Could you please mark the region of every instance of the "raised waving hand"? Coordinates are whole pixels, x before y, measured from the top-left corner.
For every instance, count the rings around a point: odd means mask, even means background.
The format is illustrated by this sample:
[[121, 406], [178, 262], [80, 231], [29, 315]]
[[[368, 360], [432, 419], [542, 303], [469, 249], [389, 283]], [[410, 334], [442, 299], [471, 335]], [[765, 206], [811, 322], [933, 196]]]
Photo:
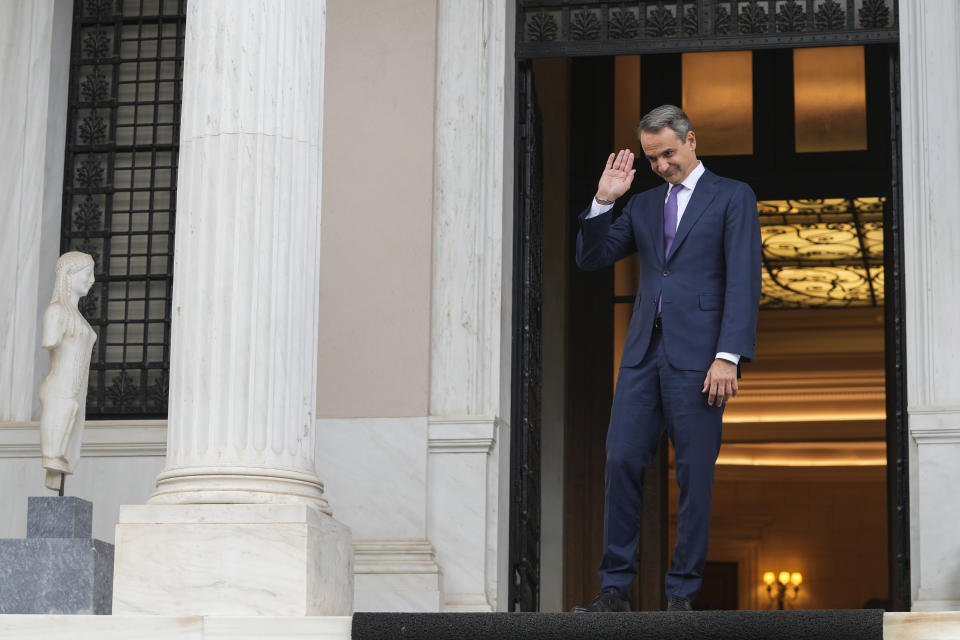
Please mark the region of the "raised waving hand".
[[635, 156], [633, 152], [628, 149], [622, 149], [617, 153], [609, 156], [604, 170], [599, 181], [596, 197], [602, 200], [611, 201], [615, 200], [628, 191], [632, 183], [636, 171], [633, 167]]

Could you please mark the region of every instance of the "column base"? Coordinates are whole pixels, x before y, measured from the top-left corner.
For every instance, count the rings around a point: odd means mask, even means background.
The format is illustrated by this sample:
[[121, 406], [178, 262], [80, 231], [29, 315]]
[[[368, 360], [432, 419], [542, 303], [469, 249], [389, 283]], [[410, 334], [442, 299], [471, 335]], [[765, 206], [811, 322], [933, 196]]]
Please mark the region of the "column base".
[[324, 486], [316, 474], [302, 469], [263, 467], [215, 466], [211, 467], [178, 467], [164, 470], [157, 478], [157, 490], [147, 503], [151, 505], [240, 504], [279, 504], [304, 503], [328, 515], [333, 514], [323, 494]]
[[308, 504], [204, 504], [121, 506], [116, 533], [113, 614], [249, 616], [323, 616], [351, 614], [353, 597], [353, 555], [349, 528]]

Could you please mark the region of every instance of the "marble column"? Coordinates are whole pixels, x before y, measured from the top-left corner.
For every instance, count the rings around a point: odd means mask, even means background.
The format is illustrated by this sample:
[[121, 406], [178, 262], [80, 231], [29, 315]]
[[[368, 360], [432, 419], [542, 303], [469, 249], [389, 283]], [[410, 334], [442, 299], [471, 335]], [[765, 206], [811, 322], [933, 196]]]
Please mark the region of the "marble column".
[[960, 26], [960, 6], [953, 0], [930, 0], [922, 3], [900, 2], [900, 45], [906, 300], [907, 370], [909, 428], [912, 437], [910, 456], [911, 562], [914, 611], [960, 610], [960, 536], [956, 535], [960, 514], [960, 384], [960, 342], [955, 328], [960, 305], [956, 292], [960, 284], [960, 254], [956, 247], [960, 232], [960, 183], [955, 176], [960, 165], [960, 122], [955, 109], [960, 89], [960, 55], [955, 38]]
[[321, 481], [313, 469], [317, 356], [324, 3], [309, 0], [217, 2], [192, 3], [188, 7], [179, 164], [174, 273], [167, 466], [158, 478], [151, 504], [307, 502], [329, 513]]
[[25, 422], [40, 415], [36, 388], [49, 369], [49, 356], [39, 345], [39, 321], [52, 292], [54, 264], [59, 254], [72, 8], [72, 1], [37, 0], [30, 2], [0, 2], [0, 88], [0, 149], [5, 150], [0, 165], [0, 192], [5, 200], [0, 209], [0, 339], [0, 422]]
[[167, 463], [157, 480], [157, 490], [146, 506], [122, 508], [117, 533], [117, 569], [113, 612], [236, 615], [335, 615], [349, 613], [352, 600], [352, 559], [349, 530], [332, 519], [314, 463], [317, 356], [325, 3], [314, 0], [212, 0], [188, 4], [178, 180]]
[[509, 509], [509, 446], [513, 193], [514, 2], [507, 0], [441, 0], [438, 4], [437, 93], [435, 147], [433, 265], [427, 527], [444, 575], [444, 609], [450, 611], [490, 611], [506, 607]]

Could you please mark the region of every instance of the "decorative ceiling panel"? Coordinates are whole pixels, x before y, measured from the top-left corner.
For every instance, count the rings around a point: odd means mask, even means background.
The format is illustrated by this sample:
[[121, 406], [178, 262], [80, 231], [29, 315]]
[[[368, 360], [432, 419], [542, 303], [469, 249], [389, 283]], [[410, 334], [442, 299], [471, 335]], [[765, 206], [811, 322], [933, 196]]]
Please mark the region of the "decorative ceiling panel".
[[883, 306], [883, 214], [884, 198], [866, 197], [851, 199], [836, 198], [826, 199], [758, 201], [763, 252], [762, 308]]

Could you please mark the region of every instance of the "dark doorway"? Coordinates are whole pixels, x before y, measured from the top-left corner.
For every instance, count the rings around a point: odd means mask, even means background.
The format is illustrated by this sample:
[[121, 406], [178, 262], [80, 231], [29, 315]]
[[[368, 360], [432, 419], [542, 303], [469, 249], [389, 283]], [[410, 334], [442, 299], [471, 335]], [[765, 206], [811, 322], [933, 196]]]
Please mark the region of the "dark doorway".
[[[846, 434], [848, 439], [887, 438], [890, 459], [898, 461], [906, 450], [900, 442], [904, 424], [898, 408], [902, 403], [902, 342], [897, 343], [902, 305], [896, 261], [899, 254], [898, 123], [895, 108], [896, 46], [872, 45], [863, 48], [867, 109], [865, 127], [866, 148], [853, 151], [796, 153], [791, 49], [752, 51], [753, 109], [753, 154], [701, 156], [711, 171], [749, 182], [761, 201], [819, 198], [883, 198], [883, 259], [886, 264], [886, 282], [872, 283], [887, 290], [886, 306], [876, 311], [887, 319], [878, 330], [887, 338], [876, 355], [865, 359], [886, 372], [888, 412], [892, 419], [862, 425]], [[587, 600], [596, 592], [601, 538], [604, 442], [614, 381], [618, 305], [630, 307], [631, 294], [618, 290], [614, 269], [588, 274], [567, 266], [565, 270], [563, 397], [563, 609]], [[576, 235], [575, 216], [589, 203], [601, 165], [615, 144], [614, 113], [615, 59], [609, 55], [550, 61], [554, 69], [562, 69], [566, 129], [562, 143], [567, 170], [562, 188], [567, 228], [559, 234], [569, 256]], [[645, 513], [640, 554], [640, 584], [631, 597], [637, 609], [659, 609], [662, 604], [662, 577], [668, 556], [669, 488], [670, 482], [667, 446], [663, 446], [659, 458], [647, 473]], [[905, 466], [893, 465], [886, 496], [890, 501], [890, 538], [889, 575], [895, 608], [910, 595], [906, 579]], [[662, 103], [682, 103], [682, 57], [680, 53], [643, 55], [639, 58], [642, 111]], [[657, 178], [639, 166], [634, 193], [656, 185]], [[704, 601], [714, 608], [719, 594], [708, 594], [705, 582]], [[715, 573], [723, 565], [729, 579], [729, 563], [711, 564]], [[548, 146], [552, 132], [545, 128], [543, 146]], [[543, 287], [548, 290], [550, 274], [545, 274]], [[545, 212], [544, 225], [555, 224]]]

